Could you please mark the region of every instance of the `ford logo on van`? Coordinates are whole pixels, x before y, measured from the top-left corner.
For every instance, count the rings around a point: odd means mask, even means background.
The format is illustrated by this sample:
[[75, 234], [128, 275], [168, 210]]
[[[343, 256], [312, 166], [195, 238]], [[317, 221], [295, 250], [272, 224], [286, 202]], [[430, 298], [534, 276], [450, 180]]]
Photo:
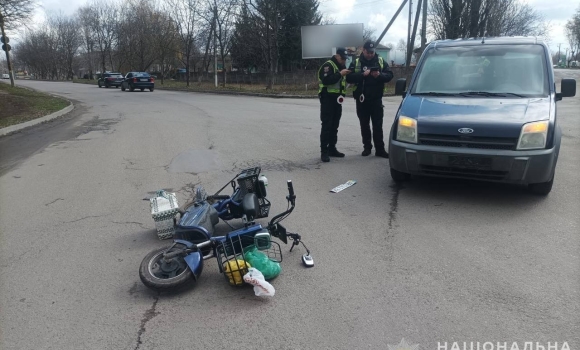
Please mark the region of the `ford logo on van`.
[[470, 128], [462, 128], [458, 129], [458, 132], [464, 134], [470, 134], [474, 132], [474, 130]]

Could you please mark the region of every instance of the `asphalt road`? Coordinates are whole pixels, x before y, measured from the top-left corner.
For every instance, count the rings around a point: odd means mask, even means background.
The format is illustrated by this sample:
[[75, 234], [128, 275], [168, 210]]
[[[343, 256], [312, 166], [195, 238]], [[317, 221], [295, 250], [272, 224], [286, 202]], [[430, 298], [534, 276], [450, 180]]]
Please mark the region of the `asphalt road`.
[[[545, 198], [534, 196], [517, 187], [459, 181], [416, 179], [402, 186], [395, 185], [388, 174], [388, 160], [376, 157], [361, 157], [362, 146], [352, 98], [345, 102], [337, 146], [348, 156], [323, 163], [319, 162], [319, 101], [226, 96], [163, 91], [131, 93], [79, 84], [18, 81], [18, 83], [75, 100], [76, 108], [71, 115], [0, 139], [0, 349], [385, 349], [404, 340], [423, 349], [438, 349], [439, 343], [477, 344], [507, 342], [507, 350], [516, 342], [524, 350], [525, 342], [558, 343], [559, 350], [566, 341], [571, 349], [580, 349], [580, 158], [580, 97], [566, 99], [557, 105], [564, 137], [553, 192]], [[176, 191], [181, 204], [189, 198], [192, 186], [201, 182], [210, 193], [218, 189], [242, 168], [260, 165], [269, 180], [270, 216], [285, 209], [286, 179], [293, 180], [297, 196], [297, 210], [283, 223], [291, 231], [301, 232], [317, 264], [310, 270], [300, 264], [301, 249], [289, 253], [284, 245], [283, 273], [272, 282], [277, 294], [272, 298], [256, 297], [251, 288], [234, 288], [218, 273], [215, 260], [207, 261], [199, 284], [176, 295], [159, 295], [141, 285], [137, 268], [147, 252], [170, 243], [157, 239], [147, 197], [160, 188]], [[385, 132], [389, 131], [400, 97], [385, 98]], [[335, 195], [328, 190], [353, 178], [358, 184]], [[228, 228], [221, 222], [220, 233]]]

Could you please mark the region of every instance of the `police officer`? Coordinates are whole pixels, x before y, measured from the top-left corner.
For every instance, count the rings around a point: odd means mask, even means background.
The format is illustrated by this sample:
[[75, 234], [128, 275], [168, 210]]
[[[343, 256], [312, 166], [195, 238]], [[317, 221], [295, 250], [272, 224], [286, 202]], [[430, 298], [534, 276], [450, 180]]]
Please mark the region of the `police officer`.
[[344, 99], [346, 82], [344, 76], [351, 72], [346, 69], [345, 65], [347, 57], [347, 52], [345, 48], [336, 48], [336, 54], [327, 61], [320, 67], [318, 72], [319, 88], [319, 98], [321, 106], [320, 112], [321, 126], [320, 140], [321, 158], [322, 162], [329, 162], [331, 157], [345, 157], [344, 153], [339, 152], [336, 147], [338, 130], [340, 120], [342, 112], [342, 102]]
[[[388, 65], [375, 51], [375, 44], [369, 40], [363, 45], [363, 51], [359, 57], [351, 63], [349, 70], [354, 71], [347, 76], [347, 82], [352, 83], [357, 85], [353, 95], [356, 101], [356, 110], [360, 123], [363, 146], [362, 156], [367, 156], [371, 154], [372, 146], [374, 142], [375, 151], [375, 155], [381, 157], [388, 158], [388, 156], [383, 139], [383, 109], [382, 100], [385, 84], [393, 79], [393, 74]], [[372, 120], [372, 135], [370, 126]]]

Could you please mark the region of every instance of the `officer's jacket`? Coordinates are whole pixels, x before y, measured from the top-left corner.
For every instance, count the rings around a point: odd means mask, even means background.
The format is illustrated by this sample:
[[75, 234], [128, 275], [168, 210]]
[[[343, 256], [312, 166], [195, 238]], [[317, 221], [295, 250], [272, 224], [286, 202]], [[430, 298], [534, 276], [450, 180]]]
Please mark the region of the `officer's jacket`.
[[[332, 93], [333, 94], [338, 94], [340, 90], [344, 95], [344, 83], [341, 83], [342, 76], [339, 71], [346, 68], [343, 65], [339, 64], [334, 55], [330, 60], [326, 62], [319, 68], [318, 75], [319, 82], [320, 84], [319, 93], [324, 94]], [[330, 92], [326, 90], [331, 90]]]
[[[365, 59], [364, 54], [361, 53], [360, 57], [352, 61], [349, 69], [351, 73], [346, 75], [346, 82], [358, 85], [353, 93], [354, 98], [358, 99], [362, 92], [365, 96], [365, 101], [380, 99], [383, 95], [384, 85], [393, 79], [393, 74], [386, 62], [379, 58], [378, 54], [375, 53], [375, 55], [370, 61]], [[381, 74], [376, 78], [369, 74], [366, 78], [363, 75], [364, 71], [373, 67], [379, 67]]]

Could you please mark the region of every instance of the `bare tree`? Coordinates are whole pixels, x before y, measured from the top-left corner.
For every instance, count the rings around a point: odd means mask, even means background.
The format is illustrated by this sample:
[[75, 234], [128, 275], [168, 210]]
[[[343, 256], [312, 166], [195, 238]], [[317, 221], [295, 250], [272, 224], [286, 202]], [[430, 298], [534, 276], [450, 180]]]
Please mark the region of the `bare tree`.
[[74, 77], [74, 73], [73, 64], [78, 51], [82, 44], [82, 38], [78, 29], [79, 24], [75, 18], [61, 15], [48, 16], [48, 25], [54, 32], [56, 39], [56, 44], [57, 58], [59, 62], [59, 76], [64, 79], [68, 78], [72, 80]]
[[164, 84], [165, 77], [170, 68], [176, 60], [176, 54], [179, 50], [179, 47], [177, 31], [177, 25], [169, 15], [167, 10], [162, 7], [164, 6], [158, 3], [158, 7], [152, 19], [152, 24], [155, 29], [153, 36], [153, 46], [157, 53], [161, 76], [161, 84]]
[[35, 0], [0, 0], [0, 26], [2, 26], [4, 30], [11, 30], [23, 24], [26, 24], [30, 20], [37, 5]]
[[32, 29], [27, 31], [24, 39], [15, 50], [15, 54], [20, 62], [28, 67], [29, 71], [41, 79], [51, 79], [53, 80], [66, 79], [71, 76], [72, 66], [72, 62], [76, 53], [74, 46], [69, 43], [70, 35], [70, 31], [67, 30], [68, 18], [61, 16], [50, 16], [48, 21], [38, 27], [38, 29]]
[[543, 16], [529, 5], [518, 0], [432, 0], [429, 11], [431, 19], [431, 27], [430, 32], [438, 39], [449, 39], [475, 37], [509, 35], [545, 35], [550, 27], [543, 20]]
[[226, 56], [230, 54], [235, 26], [236, 15], [238, 14], [239, 4], [238, 0], [211, 0], [210, 7], [213, 13], [213, 30], [217, 47], [213, 49], [218, 51], [222, 62], [223, 72], [223, 84], [226, 85]]
[[568, 40], [570, 48], [571, 53], [569, 56], [567, 63], [569, 67], [571, 60], [576, 60], [576, 56], [577, 56], [580, 49], [580, 5], [576, 12], [571, 19], [567, 21], [565, 29], [566, 36]]
[[196, 42], [198, 30], [198, 12], [199, 0], [166, 0], [171, 9], [171, 16], [176, 26], [178, 36], [180, 44], [180, 61], [185, 65], [186, 73], [186, 85], [190, 86], [190, 72], [192, 57], [196, 51]]
[[92, 26], [92, 11], [90, 7], [86, 6], [78, 9], [77, 13], [78, 19], [78, 23], [82, 40], [82, 46], [84, 53], [85, 63], [88, 69], [88, 75], [89, 79], [93, 79], [94, 67], [93, 63], [95, 47], [95, 34], [94, 30]]
[[118, 9], [114, 4], [110, 4], [103, 1], [95, 0], [90, 4], [92, 19], [91, 25], [95, 36], [96, 47], [99, 52], [101, 71], [103, 74], [107, 69], [107, 63], [113, 69], [112, 65], [113, 65], [112, 59], [113, 49], [115, 47], [116, 31], [118, 27]]
[[158, 59], [158, 52], [155, 46], [155, 35], [158, 30], [156, 20], [160, 16], [147, 0], [138, 0], [124, 3], [119, 12], [118, 37], [118, 42], [123, 44], [117, 46], [117, 50], [126, 58], [128, 58], [128, 66], [129, 70], [145, 71]]

